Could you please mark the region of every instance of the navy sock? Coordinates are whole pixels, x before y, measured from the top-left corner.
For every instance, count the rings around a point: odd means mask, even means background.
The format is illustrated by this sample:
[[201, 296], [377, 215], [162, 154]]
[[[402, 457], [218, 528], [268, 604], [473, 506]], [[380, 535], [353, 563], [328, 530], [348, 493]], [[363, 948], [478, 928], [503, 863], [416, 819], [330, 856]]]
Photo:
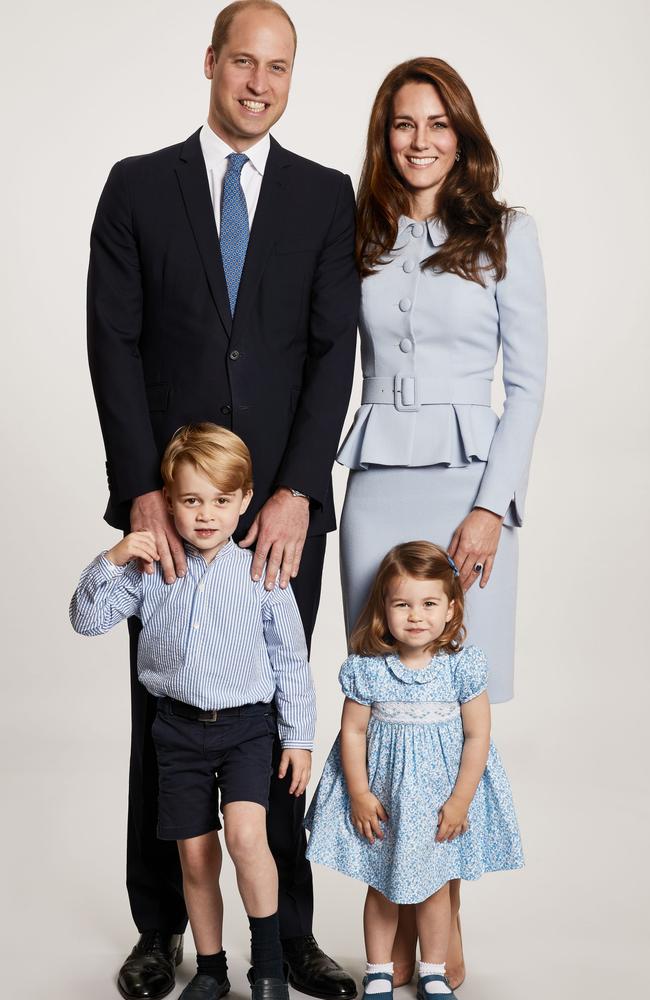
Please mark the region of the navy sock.
[[197, 953], [197, 973], [211, 976], [221, 984], [227, 977], [227, 963], [225, 951], [223, 949], [219, 952], [212, 955], [201, 955]]
[[278, 912], [270, 916], [261, 918], [248, 916], [251, 933], [251, 956], [255, 979], [268, 978], [284, 979], [283, 955], [280, 937]]

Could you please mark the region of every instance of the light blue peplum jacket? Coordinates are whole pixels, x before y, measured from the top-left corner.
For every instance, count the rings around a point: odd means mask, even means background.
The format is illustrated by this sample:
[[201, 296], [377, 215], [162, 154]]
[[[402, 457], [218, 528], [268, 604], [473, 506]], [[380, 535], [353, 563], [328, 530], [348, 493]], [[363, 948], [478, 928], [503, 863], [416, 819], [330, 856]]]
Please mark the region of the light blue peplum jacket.
[[[452, 274], [421, 270], [419, 264], [447, 239], [445, 229], [436, 219], [424, 223], [401, 217], [396, 243], [387, 263], [363, 281], [360, 327], [363, 380], [362, 403], [337, 457], [341, 464], [357, 471], [373, 465], [408, 467], [433, 465], [464, 466], [476, 459], [486, 463], [475, 504], [505, 516], [505, 524], [522, 525], [532, 447], [542, 408], [546, 363], [546, 306], [544, 276], [535, 223], [526, 213], [516, 212], [506, 228], [507, 275], [498, 283], [485, 271], [486, 287]], [[491, 407], [491, 388], [500, 345], [503, 353], [503, 374], [506, 398], [500, 419]]]

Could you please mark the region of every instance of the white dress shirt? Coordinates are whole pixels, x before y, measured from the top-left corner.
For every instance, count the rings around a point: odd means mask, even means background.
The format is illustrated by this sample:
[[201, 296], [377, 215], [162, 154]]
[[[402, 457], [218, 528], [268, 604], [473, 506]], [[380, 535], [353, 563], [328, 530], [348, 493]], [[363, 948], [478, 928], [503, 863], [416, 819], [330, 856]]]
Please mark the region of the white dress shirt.
[[[227, 156], [235, 151], [226, 144], [206, 123], [202, 128], [200, 134], [200, 143], [205, 163], [218, 233], [220, 228], [221, 204], [224, 178], [227, 168]], [[270, 137], [268, 133], [261, 140], [245, 151], [248, 161], [242, 169], [240, 180], [248, 209], [249, 231], [252, 226], [266, 164], [270, 149]]]

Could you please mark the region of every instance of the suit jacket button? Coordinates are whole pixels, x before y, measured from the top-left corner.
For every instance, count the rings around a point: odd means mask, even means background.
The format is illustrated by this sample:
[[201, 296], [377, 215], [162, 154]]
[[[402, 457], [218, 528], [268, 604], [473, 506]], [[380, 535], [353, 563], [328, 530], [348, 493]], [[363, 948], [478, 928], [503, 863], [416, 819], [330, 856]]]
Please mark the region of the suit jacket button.
[[220, 410], [223, 415], [228, 415], [232, 413], [232, 406], [229, 404], [223, 404], [225, 405], [221, 406]]
[[410, 298], [402, 298], [399, 302], [399, 308], [402, 312], [406, 312], [410, 309], [412, 304]]
[[410, 339], [405, 338], [400, 341], [399, 348], [404, 353], [410, 353], [412, 349], [413, 345]]
[[230, 352], [229, 356], [232, 361], [237, 360], [240, 356], [240, 355], [239, 351], [235, 350], [234, 350]]

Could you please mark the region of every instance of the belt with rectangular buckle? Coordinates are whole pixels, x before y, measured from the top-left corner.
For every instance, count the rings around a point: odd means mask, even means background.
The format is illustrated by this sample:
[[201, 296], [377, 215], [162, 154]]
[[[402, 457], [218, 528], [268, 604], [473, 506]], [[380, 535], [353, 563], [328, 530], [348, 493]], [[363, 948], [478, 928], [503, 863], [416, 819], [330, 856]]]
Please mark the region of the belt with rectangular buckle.
[[364, 377], [362, 389], [362, 404], [390, 404], [399, 412], [418, 412], [423, 406], [439, 404], [481, 405], [491, 406], [491, 380], [476, 377], [456, 380], [443, 377], [419, 377], [412, 374], [398, 373], [392, 376]]
[[253, 714], [262, 714], [273, 711], [273, 704], [261, 702], [219, 709], [205, 710], [167, 697], [162, 700], [164, 705], [176, 716], [194, 721], [206, 723], [214, 723], [223, 718]]

